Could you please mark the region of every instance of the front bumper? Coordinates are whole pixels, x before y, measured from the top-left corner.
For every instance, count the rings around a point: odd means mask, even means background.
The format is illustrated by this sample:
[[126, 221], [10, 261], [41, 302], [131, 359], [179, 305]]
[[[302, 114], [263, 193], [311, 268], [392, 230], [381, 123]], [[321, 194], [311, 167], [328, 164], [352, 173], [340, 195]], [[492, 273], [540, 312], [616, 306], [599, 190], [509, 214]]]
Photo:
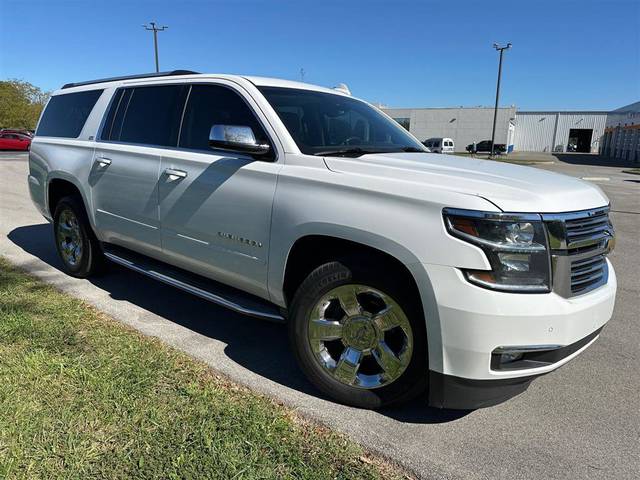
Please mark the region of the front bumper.
[[[459, 269], [438, 265], [423, 265], [432, 291], [423, 293], [427, 323], [431, 390], [430, 405], [449, 408], [475, 408], [496, 404], [525, 390], [532, 379], [555, 370], [577, 356], [597, 338], [598, 333], [612, 316], [617, 285], [615, 273], [609, 262], [609, 276], [606, 284], [583, 295], [565, 299], [555, 293], [541, 294], [520, 294], [491, 291], [471, 284], [465, 280]], [[500, 369], [492, 361], [492, 352], [498, 348], [509, 346], [552, 346], [556, 353], [546, 355], [545, 361], [532, 368]], [[427, 299], [435, 299], [436, 309], [429, 309], [426, 304]]]
[[[541, 375], [489, 380], [476, 380], [463, 378], [429, 371], [429, 405], [434, 407], [456, 409], [474, 409], [492, 406], [503, 402], [525, 391], [533, 379]], [[598, 337], [603, 327], [601, 327], [584, 338], [572, 344], [552, 350], [549, 355], [560, 361], [565, 359], [569, 360], [579, 354], [593, 343]]]

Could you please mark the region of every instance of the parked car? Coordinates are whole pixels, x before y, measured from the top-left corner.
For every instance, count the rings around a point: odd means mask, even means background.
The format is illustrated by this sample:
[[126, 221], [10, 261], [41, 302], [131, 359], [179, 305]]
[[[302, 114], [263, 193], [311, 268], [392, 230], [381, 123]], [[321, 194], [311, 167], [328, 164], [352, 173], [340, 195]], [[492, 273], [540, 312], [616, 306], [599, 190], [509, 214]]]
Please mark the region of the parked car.
[[1, 131], [0, 129], [0, 134], [8, 133], [17, 134], [23, 135], [31, 137], [33, 136], [33, 134], [30, 130], [22, 129], [2, 129]]
[[[476, 153], [491, 153], [491, 140], [483, 140], [483, 141], [476, 143]], [[507, 152], [506, 144], [497, 144], [496, 142], [494, 152], [499, 154]], [[466, 149], [469, 153], [473, 152], [473, 144], [469, 144]]]
[[15, 133], [6, 133], [2, 132], [4, 133], [0, 133], [0, 150], [15, 150], [24, 151], [29, 150], [31, 142], [31, 137]]
[[53, 94], [42, 116], [30, 151], [28, 184], [35, 206], [53, 225], [53, 239], [66, 273], [82, 278], [98, 274], [106, 259], [244, 314], [287, 323], [291, 346], [304, 373], [325, 394], [342, 403], [368, 408], [403, 402], [427, 390], [429, 405], [463, 409], [491, 406], [524, 391], [534, 378], [557, 369], [593, 344], [612, 314], [616, 289], [616, 274], [606, 256], [614, 245], [614, 231], [609, 219], [609, 200], [599, 188], [581, 180], [538, 169], [453, 156], [441, 157], [426, 153], [419, 141], [376, 108], [343, 92], [285, 80], [225, 75], [176, 72], [68, 84]]
[[449, 138], [429, 138], [423, 142], [423, 145], [427, 147], [431, 152], [436, 153], [454, 153], [455, 149], [453, 140]]

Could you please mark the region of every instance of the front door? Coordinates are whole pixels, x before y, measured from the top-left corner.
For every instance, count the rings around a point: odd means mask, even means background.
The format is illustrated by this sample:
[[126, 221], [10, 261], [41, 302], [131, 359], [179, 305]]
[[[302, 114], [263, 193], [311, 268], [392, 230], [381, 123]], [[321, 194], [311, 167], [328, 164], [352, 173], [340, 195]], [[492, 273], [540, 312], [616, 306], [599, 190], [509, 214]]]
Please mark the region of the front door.
[[280, 164], [274, 162], [275, 155], [256, 159], [248, 155], [212, 150], [208, 144], [210, 128], [214, 125], [238, 125], [251, 127], [257, 140], [272, 144], [272, 154], [275, 147], [249, 104], [250, 100], [228, 86], [206, 84], [191, 86], [184, 114], [178, 150], [172, 151], [164, 150], [161, 162], [161, 174], [159, 184], [159, 208], [162, 237], [163, 255], [170, 263], [267, 298], [267, 264], [272, 207]]

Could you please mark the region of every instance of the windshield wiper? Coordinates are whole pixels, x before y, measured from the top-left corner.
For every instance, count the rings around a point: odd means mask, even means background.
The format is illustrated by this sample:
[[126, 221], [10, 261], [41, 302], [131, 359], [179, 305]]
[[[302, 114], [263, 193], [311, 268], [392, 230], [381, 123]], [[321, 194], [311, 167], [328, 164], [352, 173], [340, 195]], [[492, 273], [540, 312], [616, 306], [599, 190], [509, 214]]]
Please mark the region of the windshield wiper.
[[318, 156], [339, 156], [358, 157], [366, 154], [383, 153], [377, 150], [373, 150], [365, 149], [358, 147], [346, 149], [338, 150], [327, 150], [314, 153], [313, 155]]

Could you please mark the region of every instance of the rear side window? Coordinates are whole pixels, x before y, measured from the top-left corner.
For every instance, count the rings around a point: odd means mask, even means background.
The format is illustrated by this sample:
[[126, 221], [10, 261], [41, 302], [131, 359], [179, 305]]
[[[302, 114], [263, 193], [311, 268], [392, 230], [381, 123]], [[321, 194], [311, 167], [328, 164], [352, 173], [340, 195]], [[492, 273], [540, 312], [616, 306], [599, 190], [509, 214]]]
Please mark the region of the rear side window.
[[209, 133], [213, 125], [235, 125], [251, 127], [258, 143], [270, 143], [267, 135], [251, 109], [237, 93], [226, 87], [211, 85], [193, 85], [190, 93], [183, 120], [179, 147], [191, 149], [210, 151], [209, 142]]
[[177, 143], [181, 117], [185, 98], [188, 87], [183, 85], [166, 85], [164, 86], [138, 87], [120, 90], [115, 94], [109, 111], [105, 119], [101, 140], [107, 140], [150, 145], [175, 147]]
[[36, 135], [41, 136], [72, 138], [78, 137], [91, 111], [95, 105], [103, 90], [93, 90], [81, 92], [57, 95], [52, 97], [48, 103], [37, 128]]

